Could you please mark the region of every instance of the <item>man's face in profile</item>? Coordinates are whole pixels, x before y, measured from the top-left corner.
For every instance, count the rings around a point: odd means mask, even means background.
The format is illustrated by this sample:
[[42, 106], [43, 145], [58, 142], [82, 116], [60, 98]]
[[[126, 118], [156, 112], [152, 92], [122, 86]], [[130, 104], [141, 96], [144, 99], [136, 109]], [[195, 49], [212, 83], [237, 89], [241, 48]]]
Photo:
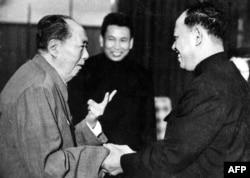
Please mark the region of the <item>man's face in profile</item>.
[[197, 64], [196, 59], [194, 55], [194, 53], [196, 50], [196, 37], [193, 32], [191, 28], [187, 27], [184, 22], [184, 21], [186, 17], [186, 12], [183, 12], [177, 20], [175, 26], [174, 32], [174, 36], [175, 40], [172, 46], [172, 48], [177, 54], [178, 60], [180, 64], [180, 68], [184, 69], [188, 71], [193, 71]]
[[73, 77], [75, 77], [84, 64], [86, 59], [88, 59], [89, 55], [87, 51], [87, 48], [88, 38], [84, 29], [80, 25], [75, 22], [71, 20], [67, 20], [68, 25], [71, 32], [72, 36], [64, 41], [65, 42], [60, 42], [58, 46], [58, 56], [57, 54], [58, 60], [58, 70], [60, 70], [62, 76], [66, 82], [70, 81]]
[[103, 48], [104, 52], [109, 59], [113, 61], [120, 61], [124, 59], [128, 54], [130, 50], [133, 46], [133, 38], [131, 38], [130, 30], [128, 27], [122, 26], [113, 25], [109, 25], [107, 28], [106, 32], [104, 37], [100, 36], [100, 44]]

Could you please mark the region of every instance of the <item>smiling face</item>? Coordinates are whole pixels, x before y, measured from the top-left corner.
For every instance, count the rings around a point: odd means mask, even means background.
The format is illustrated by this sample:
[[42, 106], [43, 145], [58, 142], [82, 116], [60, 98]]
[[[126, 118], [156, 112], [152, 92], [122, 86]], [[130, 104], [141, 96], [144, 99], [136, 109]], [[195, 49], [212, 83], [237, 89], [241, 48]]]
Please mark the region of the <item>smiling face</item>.
[[133, 46], [133, 38], [131, 38], [131, 36], [130, 31], [128, 27], [119, 26], [115, 25], [109, 25], [104, 36], [100, 36], [100, 44], [103, 48], [104, 52], [109, 59], [113, 61], [120, 61], [124, 59], [128, 54], [130, 50]]
[[89, 56], [88, 52], [87, 51], [87, 47], [88, 39], [85, 30], [80, 25], [75, 22], [71, 20], [66, 20], [66, 21], [69, 26], [69, 30], [71, 34], [71, 37], [70, 37], [64, 41], [60, 41], [59, 45], [58, 46], [58, 54], [57, 58], [58, 60], [57, 67], [60, 72], [60, 74], [66, 82], [70, 81], [73, 77], [75, 77]]
[[188, 28], [189, 27], [184, 24], [184, 20], [186, 16], [186, 12], [184, 12], [177, 20], [175, 26], [174, 32], [174, 36], [175, 40], [172, 46], [172, 49], [176, 52], [178, 56], [178, 60], [180, 63], [180, 67], [189, 71], [193, 71], [196, 65], [197, 65], [196, 62], [194, 53], [196, 44], [195, 37], [192, 31], [192, 29]]

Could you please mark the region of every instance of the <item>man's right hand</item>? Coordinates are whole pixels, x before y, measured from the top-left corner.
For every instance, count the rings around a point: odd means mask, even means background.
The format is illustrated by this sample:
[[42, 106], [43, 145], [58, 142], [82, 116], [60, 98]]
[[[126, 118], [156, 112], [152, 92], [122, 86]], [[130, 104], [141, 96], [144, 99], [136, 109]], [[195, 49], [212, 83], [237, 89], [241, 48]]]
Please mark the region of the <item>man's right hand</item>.
[[114, 175], [112, 176], [119, 174], [123, 172], [123, 170], [120, 163], [120, 159], [122, 155], [131, 153], [135, 153], [129, 146], [125, 145], [106, 144], [105, 144], [104, 143], [104, 147], [106, 147], [110, 152], [108, 156], [105, 159], [102, 165], [103, 171], [109, 174], [110, 175]]

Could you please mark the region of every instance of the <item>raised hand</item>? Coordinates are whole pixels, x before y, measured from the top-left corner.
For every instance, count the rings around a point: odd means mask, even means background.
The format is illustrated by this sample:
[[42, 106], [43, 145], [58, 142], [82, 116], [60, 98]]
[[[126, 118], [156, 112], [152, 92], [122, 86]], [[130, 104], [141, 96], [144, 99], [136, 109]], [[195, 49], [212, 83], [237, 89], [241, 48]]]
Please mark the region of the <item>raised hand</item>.
[[105, 172], [110, 174], [111, 175], [115, 175], [119, 174], [123, 172], [120, 162], [120, 159], [123, 154], [133, 153], [136, 151], [134, 151], [129, 147], [126, 145], [122, 145], [108, 144], [104, 144], [104, 148], [105, 147], [111, 151], [104, 161], [102, 165], [103, 169]]
[[109, 92], [106, 92], [103, 100], [101, 103], [97, 103], [93, 100], [92, 99], [88, 100], [87, 105], [88, 103], [88, 113], [86, 117], [87, 122], [93, 127], [95, 126], [99, 116], [103, 115], [104, 112], [107, 105], [112, 99], [116, 93], [118, 91], [116, 90], [112, 91], [110, 95]]

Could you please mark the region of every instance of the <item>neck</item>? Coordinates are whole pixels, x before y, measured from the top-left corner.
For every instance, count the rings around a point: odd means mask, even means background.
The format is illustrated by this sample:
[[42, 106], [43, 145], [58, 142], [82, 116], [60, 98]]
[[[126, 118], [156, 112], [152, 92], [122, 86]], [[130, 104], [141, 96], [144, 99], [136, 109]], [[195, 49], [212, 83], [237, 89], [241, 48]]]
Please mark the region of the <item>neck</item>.
[[211, 43], [207, 43], [209, 44], [205, 45], [202, 47], [201, 48], [198, 53], [199, 59], [201, 59], [201, 61], [200, 62], [205, 59], [213, 55], [224, 51], [224, 47], [222, 42], [218, 42], [214, 43], [213, 42]]

